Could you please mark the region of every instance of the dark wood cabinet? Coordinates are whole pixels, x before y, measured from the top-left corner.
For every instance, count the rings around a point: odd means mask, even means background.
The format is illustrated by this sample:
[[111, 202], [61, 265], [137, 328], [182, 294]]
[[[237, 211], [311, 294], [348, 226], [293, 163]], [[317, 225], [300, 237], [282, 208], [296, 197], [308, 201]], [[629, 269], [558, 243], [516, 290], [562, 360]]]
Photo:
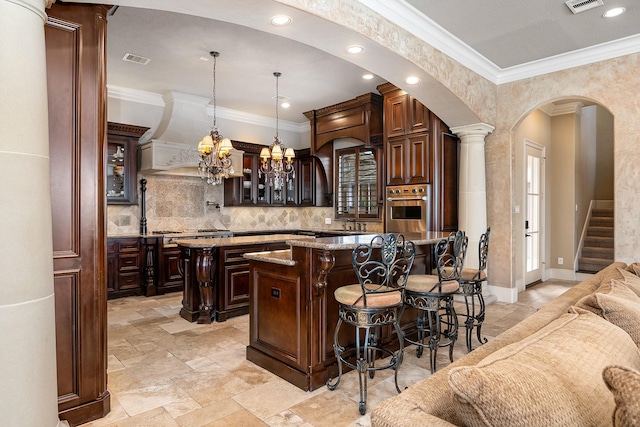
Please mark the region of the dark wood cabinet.
[[385, 96], [385, 103], [384, 112], [385, 116], [384, 133], [387, 138], [391, 138], [413, 133], [429, 131], [429, 110], [415, 98], [407, 93], [387, 84], [377, 87]]
[[459, 140], [440, 119], [416, 99], [388, 82], [377, 87], [384, 97], [384, 138], [387, 186], [414, 184], [431, 184], [432, 192], [428, 229], [432, 231], [453, 231], [457, 229], [458, 217]]
[[130, 238], [109, 238], [107, 242], [107, 297], [110, 299], [134, 295], [143, 295], [145, 267], [145, 249], [140, 239], [136, 237]]
[[384, 129], [386, 168], [387, 174], [386, 185], [425, 184], [432, 182], [431, 167], [433, 146], [433, 133], [430, 128], [430, 119], [432, 115], [427, 108], [412, 96], [388, 83], [377, 87], [384, 96]]
[[106, 173], [105, 191], [106, 190], [107, 204], [114, 204], [129, 205], [138, 204], [137, 189], [137, 147], [139, 138], [150, 128], [118, 123], [109, 122], [108, 125], [106, 163], [105, 161]]
[[299, 197], [298, 204], [304, 206], [314, 206], [316, 197], [316, 158], [309, 156], [299, 158], [298, 163], [298, 169]]
[[58, 404], [59, 417], [73, 426], [106, 416], [110, 409], [110, 394], [107, 388], [107, 320], [106, 306], [108, 257], [105, 220], [106, 202], [104, 181], [107, 126], [106, 113], [106, 56], [105, 49], [108, 7], [99, 5], [53, 3], [47, 10], [45, 33], [49, 122], [49, 145], [53, 234], [53, 265], [54, 275]]
[[180, 259], [181, 254], [179, 246], [161, 246], [159, 252], [158, 279], [156, 291], [158, 295], [173, 292], [182, 291], [183, 287], [183, 278], [181, 270]]
[[[217, 247], [213, 247], [211, 251], [211, 282], [213, 286], [213, 307], [211, 313], [211, 320], [222, 322], [231, 317], [247, 314], [249, 310], [249, 261], [243, 257], [244, 253], [288, 249], [289, 245], [283, 242], [250, 244]], [[199, 308], [201, 300], [200, 290], [196, 275], [192, 273], [196, 264], [197, 250], [182, 247], [180, 261], [182, 270], [184, 274], [183, 280], [184, 288], [183, 307], [179, 313], [182, 317], [192, 322], [196, 321], [200, 315]]]
[[[288, 176], [283, 186], [271, 185], [265, 175], [258, 172], [261, 162], [259, 154], [263, 146], [233, 141], [234, 147], [244, 151], [242, 168], [243, 176], [239, 178], [227, 179], [224, 184], [224, 200], [225, 206], [274, 206], [299, 205], [301, 199], [300, 163], [301, 165], [300, 153], [296, 153], [294, 161], [294, 173]], [[305, 192], [310, 193], [316, 189], [305, 188]], [[314, 185], [315, 181], [309, 181], [310, 185]], [[305, 174], [305, 179], [309, 180], [309, 176]]]

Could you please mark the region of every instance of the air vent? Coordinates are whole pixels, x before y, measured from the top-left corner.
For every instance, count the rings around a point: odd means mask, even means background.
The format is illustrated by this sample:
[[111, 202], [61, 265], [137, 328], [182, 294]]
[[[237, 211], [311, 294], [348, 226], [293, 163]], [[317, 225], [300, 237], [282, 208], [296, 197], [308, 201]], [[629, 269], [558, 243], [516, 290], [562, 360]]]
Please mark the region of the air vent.
[[593, 8], [595, 8], [604, 5], [603, 0], [570, 0], [565, 3], [571, 11], [575, 14], [583, 12]]
[[150, 59], [148, 58], [133, 54], [129, 53], [126, 53], [122, 59], [124, 61], [136, 63], [142, 65], [147, 65], [150, 61]]

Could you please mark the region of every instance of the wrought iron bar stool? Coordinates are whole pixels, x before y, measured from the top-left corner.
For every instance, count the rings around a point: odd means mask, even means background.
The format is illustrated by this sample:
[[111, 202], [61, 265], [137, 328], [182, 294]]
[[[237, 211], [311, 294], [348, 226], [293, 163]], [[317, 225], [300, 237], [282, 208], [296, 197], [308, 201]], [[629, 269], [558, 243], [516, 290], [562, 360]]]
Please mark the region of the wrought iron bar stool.
[[485, 302], [482, 293], [482, 285], [487, 279], [486, 269], [489, 244], [490, 228], [487, 228], [486, 232], [481, 235], [479, 243], [479, 263], [478, 268], [463, 268], [461, 273], [459, 294], [464, 296], [466, 308], [466, 314], [458, 315], [465, 319], [466, 335], [466, 343], [468, 352], [472, 352], [472, 340], [473, 330], [475, 327], [478, 342], [481, 344], [487, 343], [487, 339], [482, 337], [481, 330], [485, 315]]
[[[394, 370], [396, 390], [400, 392], [397, 381], [397, 371], [403, 360], [403, 345], [402, 334], [399, 324], [405, 285], [415, 257], [415, 246], [413, 242], [405, 240], [403, 235], [375, 235], [370, 243], [357, 246], [352, 253], [352, 263], [359, 283], [340, 287], [333, 293], [339, 304], [339, 316], [334, 335], [334, 349], [338, 364], [338, 376], [334, 383], [331, 377], [326, 383], [329, 390], [335, 390], [341, 380], [344, 364], [358, 372], [360, 394], [359, 411], [363, 416], [366, 410], [367, 388], [367, 376], [373, 379], [375, 371], [390, 368]], [[380, 338], [381, 326], [393, 325], [399, 340], [399, 349], [395, 352], [383, 347]], [[355, 355], [351, 348], [347, 349], [339, 343], [340, 328], [344, 322], [355, 327]], [[389, 361], [379, 366], [375, 365], [376, 356], [391, 356]], [[366, 333], [361, 340], [361, 329]]]
[[449, 347], [449, 358], [453, 363], [453, 350], [458, 333], [458, 322], [453, 303], [453, 298], [459, 288], [459, 282], [468, 243], [468, 238], [462, 230], [450, 234], [448, 238], [442, 239], [434, 245], [434, 258], [436, 262], [437, 275], [420, 274], [408, 276], [404, 302], [406, 307], [414, 307], [417, 311], [417, 336], [416, 340], [404, 336], [405, 344], [408, 342], [417, 346], [416, 351], [417, 357], [421, 357], [424, 347], [428, 347], [430, 351], [430, 364], [431, 374], [436, 371], [437, 350], [441, 347]]

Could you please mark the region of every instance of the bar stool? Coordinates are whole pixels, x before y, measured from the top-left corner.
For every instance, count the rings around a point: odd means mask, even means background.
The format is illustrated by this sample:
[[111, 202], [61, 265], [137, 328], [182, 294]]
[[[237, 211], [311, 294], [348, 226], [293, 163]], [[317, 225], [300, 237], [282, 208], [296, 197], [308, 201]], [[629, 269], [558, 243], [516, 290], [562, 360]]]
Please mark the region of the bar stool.
[[436, 371], [437, 350], [441, 347], [449, 347], [449, 358], [453, 363], [453, 350], [458, 333], [458, 322], [453, 303], [453, 298], [459, 288], [459, 281], [466, 253], [468, 239], [463, 231], [451, 232], [449, 237], [438, 241], [434, 247], [434, 258], [436, 262], [437, 275], [420, 274], [408, 276], [404, 301], [405, 307], [413, 307], [418, 311], [417, 324], [417, 337], [414, 341], [405, 334], [404, 341], [417, 346], [416, 351], [417, 357], [421, 357], [424, 347], [428, 347], [430, 351], [430, 364], [431, 374]]
[[[366, 410], [367, 388], [367, 376], [373, 379], [375, 371], [390, 368], [395, 371], [395, 383], [398, 394], [400, 390], [397, 381], [397, 371], [403, 360], [403, 345], [402, 334], [399, 324], [405, 285], [415, 257], [415, 246], [413, 242], [405, 240], [403, 235], [375, 235], [370, 243], [357, 246], [352, 253], [352, 263], [359, 283], [340, 287], [333, 293], [339, 305], [339, 316], [334, 335], [334, 350], [338, 365], [338, 376], [335, 382], [330, 377], [326, 383], [329, 390], [335, 390], [342, 378], [343, 364], [358, 371], [360, 394], [359, 411], [363, 416]], [[381, 346], [380, 338], [381, 326], [393, 325], [399, 340], [399, 349], [395, 352]], [[340, 329], [343, 323], [355, 326], [355, 356], [351, 348], [347, 351], [339, 342]], [[379, 366], [375, 366], [376, 355], [391, 356], [388, 362]], [[361, 341], [361, 329], [366, 333]]]
[[[481, 330], [485, 315], [485, 302], [482, 293], [482, 285], [487, 279], [486, 269], [489, 244], [490, 227], [481, 235], [479, 243], [479, 264], [478, 268], [463, 268], [461, 273], [459, 294], [464, 296], [466, 308], [466, 314], [458, 315], [465, 319], [467, 352], [472, 352], [472, 346], [471, 342], [474, 328], [476, 329], [477, 339], [481, 345], [489, 341], [481, 336]], [[476, 308], [476, 298], [478, 303]]]

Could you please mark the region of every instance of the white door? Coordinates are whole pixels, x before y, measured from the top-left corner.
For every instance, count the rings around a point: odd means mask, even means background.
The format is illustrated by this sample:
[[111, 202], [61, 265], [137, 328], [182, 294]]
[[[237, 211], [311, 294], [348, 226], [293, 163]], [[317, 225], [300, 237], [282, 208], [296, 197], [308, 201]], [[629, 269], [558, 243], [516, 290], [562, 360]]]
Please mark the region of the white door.
[[525, 141], [526, 166], [525, 211], [525, 286], [543, 279], [543, 254], [544, 242], [543, 238], [544, 186], [544, 147], [530, 141]]

